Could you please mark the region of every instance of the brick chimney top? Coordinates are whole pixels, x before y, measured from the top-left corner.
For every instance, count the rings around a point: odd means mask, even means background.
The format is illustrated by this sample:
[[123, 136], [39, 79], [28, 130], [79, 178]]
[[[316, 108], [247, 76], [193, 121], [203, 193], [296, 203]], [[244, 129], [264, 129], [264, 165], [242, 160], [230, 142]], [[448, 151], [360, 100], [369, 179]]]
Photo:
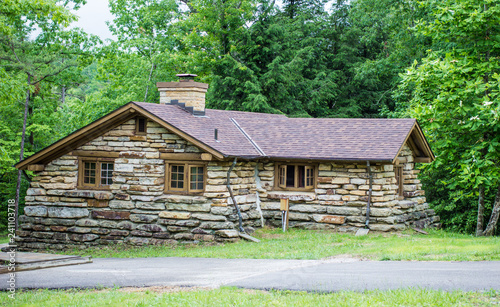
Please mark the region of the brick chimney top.
[[205, 83], [195, 82], [194, 78], [198, 76], [194, 74], [178, 74], [175, 76], [179, 77], [179, 82], [158, 82], [157, 87], [160, 94], [160, 104], [165, 104], [178, 105], [188, 111], [195, 115], [199, 115], [203, 116], [205, 113], [205, 95], [209, 85]]

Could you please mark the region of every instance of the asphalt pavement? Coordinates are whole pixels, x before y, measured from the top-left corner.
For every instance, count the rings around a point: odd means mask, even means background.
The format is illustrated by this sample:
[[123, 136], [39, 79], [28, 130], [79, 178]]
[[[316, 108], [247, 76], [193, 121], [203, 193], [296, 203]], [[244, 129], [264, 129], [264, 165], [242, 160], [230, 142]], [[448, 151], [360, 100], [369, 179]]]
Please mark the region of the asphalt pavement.
[[[15, 282], [17, 288], [35, 289], [40, 288], [57, 289], [80, 288], [113, 287], [188, 286], [215, 288], [222, 286], [233, 286], [252, 289], [274, 289], [328, 292], [343, 290], [361, 291], [378, 289], [382, 290], [414, 287], [430, 289], [475, 291], [480, 290], [500, 289], [500, 261], [456, 262], [379, 261], [360, 261], [355, 259], [305, 260], [234, 259], [186, 258], [173, 258], [93, 259], [93, 263], [21, 272], [16, 273]], [[9, 274], [1, 274], [0, 279], [0, 290], [8, 289]]]

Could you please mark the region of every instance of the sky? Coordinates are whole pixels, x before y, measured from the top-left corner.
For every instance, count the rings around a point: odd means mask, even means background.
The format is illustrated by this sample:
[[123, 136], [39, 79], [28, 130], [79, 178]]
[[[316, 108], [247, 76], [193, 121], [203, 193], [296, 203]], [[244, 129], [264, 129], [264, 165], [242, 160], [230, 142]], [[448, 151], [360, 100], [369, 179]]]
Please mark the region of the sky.
[[107, 26], [105, 22], [113, 20], [113, 15], [110, 13], [107, 0], [87, 0], [87, 4], [81, 7], [78, 11], [74, 12], [80, 19], [76, 22], [72, 23], [72, 27], [78, 27], [82, 28], [85, 32], [97, 35], [103, 40], [108, 39], [113, 39], [113, 37]]
[[[82, 28], [85, 32], [97, 35], [103, 40], [108, 39], [114, 39], [106, 24], [106, 21], [110, 21], [113, 19], [113, 15], [110, 13], [108, 5], [108, 0], [87, 0], [87, 3], [74, 13], [79, 16], [79, 20], [73, 23], [71, 27], [78, 27]], [[331, 5], [331, 0], [327, 5], [327, 10]], [[281, 1], [277, 1], [278, 5], [282, 2]]]

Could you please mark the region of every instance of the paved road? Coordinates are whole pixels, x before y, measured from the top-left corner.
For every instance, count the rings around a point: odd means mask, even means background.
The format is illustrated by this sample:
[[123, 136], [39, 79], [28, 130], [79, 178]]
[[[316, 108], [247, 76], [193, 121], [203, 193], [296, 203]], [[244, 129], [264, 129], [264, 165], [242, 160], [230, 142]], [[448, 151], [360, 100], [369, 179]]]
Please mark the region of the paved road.
[[[359, 261], [351, 259], [313, 260], [278, 260], [234, 259], [180, 258], [159, 258], [109, 259], [94, 259], [94, 263], [21, 272], [16, 273], [16, 288], [83, 288], [125, 286], [143, 287], [148, 286], [191, 286], [206, 287], [233, 286], [256, 289], [280, 289], [316, 291], [391, 289], [414, 287], [433, 289], [452, 290], [459, 289], [468, 291], [479, 290], [500, 289], [500, 261], [478, 262], [423, 262], [393, 261]], [[4, 274], [0, 276], [0, 289], [7, 289], [8, 275]]]

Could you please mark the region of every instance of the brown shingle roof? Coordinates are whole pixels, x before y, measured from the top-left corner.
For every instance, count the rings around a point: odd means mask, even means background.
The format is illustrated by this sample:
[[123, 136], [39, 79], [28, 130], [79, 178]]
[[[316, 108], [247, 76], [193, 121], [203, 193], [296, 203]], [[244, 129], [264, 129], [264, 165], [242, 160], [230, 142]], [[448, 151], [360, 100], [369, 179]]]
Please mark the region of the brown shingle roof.
[[[88, 125], [57, 141], [14, 165], [19, 169], [24, 169], [33, 164], [45, 164], [69, 152], [102, 134], [113, 127], [138, 115], [147, 116], [178, 135], [191, 141], [197, 146], [221, 159], [225, 157], [303, 159], [312, 160], [392, 162], [393, 163], [408, 137], [417, 148], [421, 162], [431, 162], [434, 156], [420, 128], [414, 119], [340, 119], [326, 118], [320, 119], [288, 118], [282, 115], [206, 109], [206, 116], [195, 116], [176, 105], [165, 105], [136, 102], [130, 102]], [[219, 140], [214, 139], [214, 129], [218, 129]]]
[[[230, 119], [231, 118], [238, 120], [252, 119], [265, 121], [271, 118], [287, 118], [282, 115], [246, 112], [216, 110], [206, 109], [205, 116], [195, 116], [177, 106], [171, 105], [164, 105], [148, 103], [134, 102], [137, 105], [160, 118], [176, 128], [216, 150], [226, 156], [256, 157], [261, 155], [247, 138], [234, 124]], [[218, 142], [214, 137], [214, 130], [218, 128]]]
[[[226, 156], [257, 157], [322, 160], [347, 160], [393, 161], [417, 122], [415, 119], [347, 119], [325, 118], [318, 119], [308, 118], [288, 118], [282, 115], [207, 109], [205, 117], [196, 117], [177, 106], [133, 102], [138, 106], [160, 118], [175, 127]], [[214, 129], [218, 129], [219, 143], [214, 138]], [[240, 125], [241, 131], [236, 124]]]

